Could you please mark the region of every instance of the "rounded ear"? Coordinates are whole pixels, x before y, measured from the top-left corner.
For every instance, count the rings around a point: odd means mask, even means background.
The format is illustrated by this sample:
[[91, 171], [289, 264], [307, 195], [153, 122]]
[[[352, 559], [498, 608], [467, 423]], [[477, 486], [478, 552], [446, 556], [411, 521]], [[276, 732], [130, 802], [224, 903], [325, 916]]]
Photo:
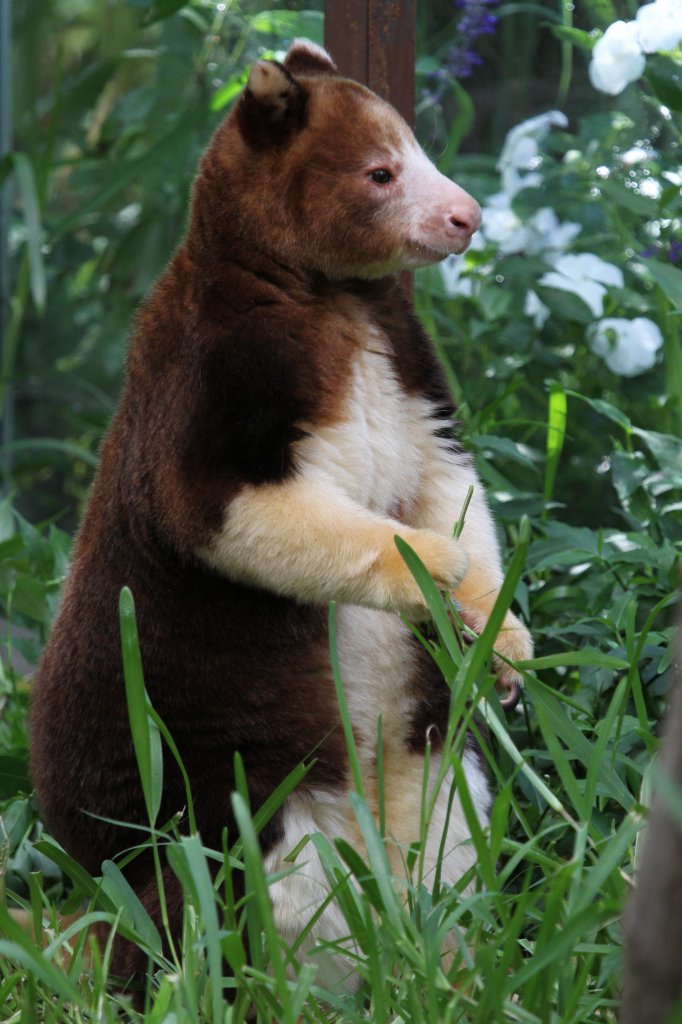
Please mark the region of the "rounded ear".
[[300, 90], [297, 84], [289, 72], [283, 65], [273, 61], [259, 60], [251, 68], [246, 88], [256, 101], [269, 108], [274, 118], [282, 116], [286, 113], [287, 108]]
[[280, 144], [296, 131], [302, 127], [305, 119], [306, 92], [282, 64], [274, 61], [259, 60], [252, 66], [246, 88], [237, 107], [237, 118], [243, 137], [255, 148]]
[[321, 46], [305, 38], [297, 38], [292, 43], [287, 53], [283, 66], [294, 75], [318, 75], [327, 74], [338, 75], [338, 70], [329, 53]]

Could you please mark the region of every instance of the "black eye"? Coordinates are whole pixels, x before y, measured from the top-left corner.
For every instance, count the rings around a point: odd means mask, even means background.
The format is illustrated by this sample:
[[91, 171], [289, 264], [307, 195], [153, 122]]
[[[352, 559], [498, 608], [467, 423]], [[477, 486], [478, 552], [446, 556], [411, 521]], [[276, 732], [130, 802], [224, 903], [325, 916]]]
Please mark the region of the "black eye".
[[384, 185], [389, 183], [392, 180], [393, 176], [386, 168], [380, 168], [369, 172], [369, 176], [372, 181], [380, 185]]

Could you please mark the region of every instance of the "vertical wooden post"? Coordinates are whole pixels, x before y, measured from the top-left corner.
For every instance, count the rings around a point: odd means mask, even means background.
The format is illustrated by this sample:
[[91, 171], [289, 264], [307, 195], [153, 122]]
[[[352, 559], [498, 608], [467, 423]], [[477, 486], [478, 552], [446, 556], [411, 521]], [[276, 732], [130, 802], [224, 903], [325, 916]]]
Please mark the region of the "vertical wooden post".
[[[342, 74], [366, 85], [394, 106], [412, 128], [415, 120], [415, 0], [327, 0], [325, 10], [325, 44]], [[408, 296], [412, 295], [412, 274], [406, 271], [401, 274], [403, 289]]]
[[414, 123], [415, 57], [415, 0], [327, 0], [325, 12], [325, 44], [334, 58], [341, 73], [367, 85], [394, 106], [412, 127]]

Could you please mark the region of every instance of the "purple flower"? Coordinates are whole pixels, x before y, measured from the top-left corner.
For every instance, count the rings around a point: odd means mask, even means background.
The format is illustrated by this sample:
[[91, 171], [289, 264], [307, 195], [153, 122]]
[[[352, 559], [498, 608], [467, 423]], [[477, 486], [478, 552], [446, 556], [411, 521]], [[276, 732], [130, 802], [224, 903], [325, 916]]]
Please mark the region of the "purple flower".
[[445, 63], [444, 73], [443, 78], [452, 77], [458, 79], [470, 77], [475, 67], [480, 66], [483, 62], [481, 57], [472, 50], [461, 47], [453, 47], [448, 53]]
[[682, 241], [674, 240], [667, 245], [667, 253], [665, 244], [653, 244], [648, 246], [641, 250], [639, 254], [641, 258], [648, 259], [664, 256], [670, 263], [678, 263], [682, 258]]
[[447, 75], [459, 79], [469, 77], [475, 68], [483, 63], [475, 48], [476, 41], [481, 37], [495, 33], [498, 17], [488, 12], [488, 8], [498, 2], [498, 0], [454, 0], [454, 6], [463, 11], [456, 27], [459, 42], [450, 48], [444, 61], [444, 69]]
[[668, 253], [668, 260], [672, 263], [677, 263], [682, 257], [682, 241], [674, 241], [670, 242], [670, 247]]
[[476, 43], [480, 37], [494, 33], [499, 19], [496, 15], [489, 13], [488, 8], [498, 3], [500, 0], [453, 0], [454, 7], [462, 11], [456, 26], [456, 43], [449, 48], [444, 58], [442, 67], [428, 75], [429, 84], [424, 91], [424, 99], [438, 105], [449, 80], [453, 79], [460, 80], [471, 76], [475, 68], [483, 64], [483, 60], [477, 52]]

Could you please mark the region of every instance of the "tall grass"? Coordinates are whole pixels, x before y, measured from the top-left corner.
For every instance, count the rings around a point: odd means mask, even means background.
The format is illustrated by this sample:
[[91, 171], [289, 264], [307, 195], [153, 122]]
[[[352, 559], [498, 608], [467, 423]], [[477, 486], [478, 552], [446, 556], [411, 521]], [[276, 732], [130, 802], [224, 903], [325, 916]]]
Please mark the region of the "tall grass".
[[[331, 895], [348, 926], [340, 948], [352, 960], [361, 984], [355, 993], [327, 992], [316, 985], [316, 949], [304, 964], [276, 933], [257, 833], [306, 772], [304, 765], [257, 814], [249, 807], [243, 771], [237, 766], [233, 808], [240, 832], [220, 851], [205, 850], [195, 829], [180, 835], [174, 822], [156, 824], [161, 784], [159, 747], [173, 742], [146, 698], [129, 592], [121, 597], [123, 652], [131, 727], [150, 819], [149, 831], [140, 838], [156, 850], [158, 879], [166, 860], [182, 883], [185, 902], [183, 941], [169, 954], [164, 952], [160, 936], [115, 863], [104, 863], [101, 878], [92, 879], [47, 837], [35, 844], [39, 852], [55, 861], [72, 886], [66, 909], [82, 906], [85, 914], [65, 927], [62, 912], [46, 892], [40, 872], [31, 875], [27, 896], [14, 898], [45, 942], [45, 949], [0, 906], [0, 1004], [5, 1020], [79, 1021], [87, 1018], [156, 1021], [342, 1021], [411, 1022], [456, 1021], [583, 1022], [615, 1019], [619, 981], [620, 912], [632, 879], [636, 838], [643, 821], [639, 799], [645, 768], [620, 749], [626, 708], [637, 701], [637, 679], [627, 658], [596, 651], [559, 651], [522, 664], [526, 688], [519, 720], [534, 718], [538, 731], [533, 749], [520, 746], [501, 713], [489, 673], [495, 631], [520, 581], [531, 533], [525, 525], [489, 629], [471, 645], [461, 645], [456, 620], [414, 554], [404, 544], [400, 547], [431, 608], [438, 639], [425, 639], [451, 691], [451, 727], [445, 739], [440, 783], [451, 766], [476, 852], [476, 866], [454, 887], [422, 880], [418, 845], [409, 858], [410, 878], [402, 896], [393, 881], [380, 825], [366, 805], [351, 730], [347, 729], [351, 770], [349, 799], [363, 840], [362, 850], [318, 834], [308, 840], [324, 867]], [[87, 940], [88, 929], [101, 921], [137, 943], [150, 957], [146, 1011], [138, 1015], [109, 980], [110, 943], [99, 949]], [[601, 721], [594, 721], [567, 695], [551, 690], [538, 676], [546, 669], [568, 673], [577, 667], [618, 672], [621, 680], [607, 699]], [[485, 753], [496, 794], [489, 828], [481, 829], [459, 765], [464, 726], [474, 729]], [[347, 721], [342, 678], [334, 671], [342, 721]], [[425, 836], [433, 794], [426, 784], [423, 796]], [[242, 874], [246, 896], [236, 901], [234, 878]]]
[[[0, 874], [0, 1020], [15, 1022], [143, 1021], [156, 1024], [213, 1021], [539, 1022], [615, 1022], [620, 980], [621, 910], [633, 882], [638, 845], [655, 776], [656, 731], [671, 676], [672, 607], [678, 599], [681, 540], [679, 269], [668, 265], [668, 228], [680, 214], [679, 190], [666, 187], [660, 202], [629, 194], [619, 156], [637, 142], [652, 98], [623, 97], [631, 118], [601, 108], [562, 134], [543, 151], [545, 186], [518, 201], [523, 218], [550, 203], [562, 219], [583, 221], [584, 246], [624, 264], [645, 245], [645, 225], [657, 220], [662, 232], [655, 259], [637, 264], [608, 310], [657, 316], [665, 333], [665, 362], [641, 378], [614, 379], [586, 345], [580, 311], [555, 301], [548, 326], [539, 331], [523, 311], [523, 299], [547, 267], [538, 257], [496, 255], [474, 298], [448, 298], [437, 268], [416, 275], [415, 305], [441, 352], [472, 449], [504, 535], [509, 572], [490, 628], [470, 646], [460, 644], [462, 627], [409, 549], [402, 549], [431, 606], [435, 635], [422, 637], [453, 696], [441, 776], [450, 765], [471, 832], [477, 863], [454, 889], [424, 876], [420, 843], [408, 855], [409, 883], [396, 889], [389, 874], [381, 800], [375, 820], [365, 801], [332, 640], [334, 682], [349, 749], [349, 800], [364, 842], [359, 850], [320, 834], [308, 837], [300, 857], [318, 856], [347, 929], [338, 948], [353, 964], [360, 986], [352, 993], [324, 992], [317, 982], [319, 950], [303, 962], [300, 953], [312, 920], [292, 949], [275, 932], [258, 835], [311, 767], [303, 763], [260, 808], [250, 807], [242, 764], [235, 759], [234, 815], [240, 831], [207, 851], [195, 827], [187, 784], [188, 829], [157, 819], [163, 780], [161, 755], [178, 758], [173, 739], [146, 696], [130, 594], [121, 595], [122, 644], [132, 728], [149, 816], [139, 842], [181, 880], [185, 900], [182, 942], [170, 947], [124, 879], [122, 862], [104, 864], [93, 879], [45, 834], [31, 795], [26, 722], [31, 673], [53, 618], [71, 544], [68, 532], [97, 462], [96, 445], [112, 409], [131, 314], [181, 233], [191, 175], [210, 130], [239, 91], [248, 62], [297, 33], [321, 39], [320, 11], [262, 13], [254, 3], [76, 4], [69, 0], [16, 3], [18, 151], [0, 170], [13, 175], [18, 201], [16, 271], [1, 384], [15, 389], [16, 437], [5, 431], [3, 468], [7, 497], [0, 505]], [[499, 83], [499, 63], [485, 72], [505, 101], [486, 113], [487, 80], [479, 84], [480, 110], [458, 85], [441, 110], [421, 104], [422, 139], [433, 132], [444, 168], [482, 199], [500, 188], [493, 155], [456, 156], [466, 131], [482, 127], [501, 141], [512, 109], [532, 114], [519, 100], [536, 70], [540, 10], [570, 31], [568, 7], [504, 4], [500, 34], [513, 89]], [[537, 657], [522, 666], [526, 690], [518, 711], [502, 715], [489, 674], [494, 628], [511, 602], [533, 629]], [[111, 979], [111, 939], [116, 932], [136, 943], [149, 958], [149, 987], [142, 1013]], [[477, 733], [495, 796], [489, 827], [479, 827], [459, 764], [465, 726]], [[451, 42], [450, 1], [421, 12], [421, 87]], [[584, 110], [585, 71], [564, 30], [555, 48], [561, 81], [544, 83], [551, 102], [572, 83], [567, 111]], [[658, 149], [641, 173], [657, 175], [679, 150], [677, 121], [658, 121]], [[580, 13], [602, 28], [616, 17], [611, 1], [593, 0]], [[424, 784], [421, 841], [428, 832], [434, 790]], [[611, 167], [611, 188], [592, 198], [600, 165]], [[93, 946], [90, 933], [106, 924], [110, 939]]]

